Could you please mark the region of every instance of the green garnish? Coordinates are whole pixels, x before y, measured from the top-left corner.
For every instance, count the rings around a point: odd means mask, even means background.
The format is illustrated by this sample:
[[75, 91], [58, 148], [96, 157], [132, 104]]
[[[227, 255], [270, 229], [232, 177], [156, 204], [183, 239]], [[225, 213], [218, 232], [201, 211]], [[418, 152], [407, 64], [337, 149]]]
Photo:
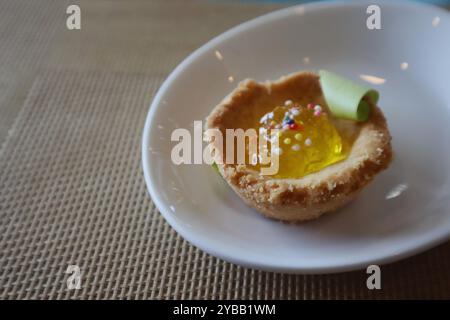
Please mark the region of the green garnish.
[[215, 171], [219, 174], [220, 174], [217, 164], [214, 162], [213, 162], [212, 166]]
[[378, 91], [359, 84], [328, 71], [320, 70], [319, 72], [321, 85], [324, 97], [332, 113], [337, 117], [359, 121], [366, 121], [370, 114], [370, 106], [367, 100], [374, 104], [378, 103], [379, 95]]

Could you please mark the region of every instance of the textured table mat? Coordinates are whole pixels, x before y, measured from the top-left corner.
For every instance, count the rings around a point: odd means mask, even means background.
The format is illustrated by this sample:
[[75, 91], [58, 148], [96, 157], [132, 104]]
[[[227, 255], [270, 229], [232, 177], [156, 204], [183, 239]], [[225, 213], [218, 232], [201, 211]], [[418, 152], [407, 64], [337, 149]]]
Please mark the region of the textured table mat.
[[[47, 298], [106, 299], [131, 298], [170, 299], [174, 298], [281, 299], [450, 298], [450, 242], [409, 259], [382, 267], [382, 290], [372, 291], [367, 289], [365, 271], [326, 275], [289, 275], [252, 270], [221, 261], [195, 248], [182, 239], [163, 219], [149, 197], [142, 177], [140, 153], [141, 134], [149, 103], [161, 83], [174, 66], [191, 51], [210, 38], [235, 24], [276, 8], [272, 5], [245, 5], [192, 1], [93, 1], [80, 3], [83, 16], [83, 30], [74, 32], [65, 30], [65, 2], [39, 0], [40, 5], [31, 5], [34, 1], [2, 1], [0, 5], [0, 27], [11, 32], [0, 32], [0, 121], [3, 145], [0, 149], [0, 297], [6, 299], [17, 298], [38, 299]], [[66, 285], [68, 264], [81, 267], [81, 290], [69, 290]], [[21, 16], [21, 26], [11, 15]], [[41, 35], [40, 27], [46, 28], [47, 36]]]

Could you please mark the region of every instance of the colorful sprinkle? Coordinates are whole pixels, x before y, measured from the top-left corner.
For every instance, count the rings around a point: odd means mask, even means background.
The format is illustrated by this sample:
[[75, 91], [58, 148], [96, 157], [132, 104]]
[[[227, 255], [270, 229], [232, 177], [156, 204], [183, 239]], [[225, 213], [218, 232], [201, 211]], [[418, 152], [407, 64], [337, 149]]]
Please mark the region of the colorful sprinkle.
[[296, 135], [295, 133], [295, 138], [297, 141], [301, 141], [303, 137], [301, 133], [297, 133]]
[[286, 144], [290, 144], [291, 143], [291, 139], [290, 138], [286, 138], [285, 140], [284, 138], [284, 143]]
[[289, 129], [294, 130], [300, 129], [299, 128], [299, 127], [296, 123], [293, 123], [289, 124]]
[[309, 138], [308, 137], [305, 141], [305, 145], [308, 146], [310, 146], [312, 143], [311, 139]]
[[313, 109], [314, 108], [314, 104], [310, 103], [307, 105], [308, 110], [309, 109]]
[[314, 116], [320, 116], [322, 113], [322, 111], [320, 110], [315, 110], [314, 112]]
[[294, 123], [294, 121], [291, 117], [290, 118], [287, 114], [283, 120], [283, 123], [286, 124], [290, 124]]
[[315, 111], [322, 111], [322, 107], [319, 105], [315, 105], [314, 108]]
[[291, 148], [293, 149], [291, 150], [298, 151], [299, 151], [301, 147], [300, 146], [299, 144], [294, 144]]
[[293, 101], [291, 100], [286, 100], [284, 104], [286, 105], [284, 106], [289, 106], [293, 104]]
[[300, 110], [296, 108], [292, 108], [291, 111], [292, 115], [295, 116], [299, 115], [300, 114]]

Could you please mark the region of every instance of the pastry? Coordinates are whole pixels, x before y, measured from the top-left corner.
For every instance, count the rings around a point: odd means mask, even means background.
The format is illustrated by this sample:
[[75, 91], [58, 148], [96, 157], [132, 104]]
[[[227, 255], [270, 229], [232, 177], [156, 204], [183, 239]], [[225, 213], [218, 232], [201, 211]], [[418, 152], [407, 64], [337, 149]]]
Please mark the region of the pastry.
[[374, 101], [365, 96], [360, 102], [366, 106], [365, 112], [358, 111], [358, 117], [362, 117], [364, 121], [344, 119], [346, 114], [332, 109], [325, 98], [319, 75], [311, 72], [300, 72], [279, 78], [272, 82], [259, 83], [253, 80], [244, 80], [220, 103], [215, 107], [207, 118], [205, 129], [219, 129], [225, 137], [226, 129], [245, 129], [253, 128], [264, 135], [269, 140], [273, 138], [268, 132], [272, 129], [277, 129], [278, 146], [270, 151], [279, 155], [279, 171], [272, 175], [263, 175], [260, 170], [262, 165], [250, 161], [244, 164], [224, 163], [223, 158], [217, 159], [217, 168], [220, 174], [243, 201], [267, 217], [289, 222], [299, 222], [317, 218], [325, 213], [334, 211], [348, 203], [381, 171], [388, 167], [392, 158], [391, 138], [384, 115]]

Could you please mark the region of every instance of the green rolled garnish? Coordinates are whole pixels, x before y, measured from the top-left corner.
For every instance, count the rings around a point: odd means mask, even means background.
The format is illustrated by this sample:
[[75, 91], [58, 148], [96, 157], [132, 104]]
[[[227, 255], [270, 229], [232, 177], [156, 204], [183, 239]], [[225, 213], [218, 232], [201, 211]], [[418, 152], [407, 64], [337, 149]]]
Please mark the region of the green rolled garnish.
[[332, 113], [337, 117], [351, 120], [362, 121], [366, 121], [370, 114], [370, 106], [367, 101], [376, 104], [379, 98], [379, 93], [375, 90], [359, 84], [328, 71], [320, 70], [319, 72], [321, 85], [324, 97]]

